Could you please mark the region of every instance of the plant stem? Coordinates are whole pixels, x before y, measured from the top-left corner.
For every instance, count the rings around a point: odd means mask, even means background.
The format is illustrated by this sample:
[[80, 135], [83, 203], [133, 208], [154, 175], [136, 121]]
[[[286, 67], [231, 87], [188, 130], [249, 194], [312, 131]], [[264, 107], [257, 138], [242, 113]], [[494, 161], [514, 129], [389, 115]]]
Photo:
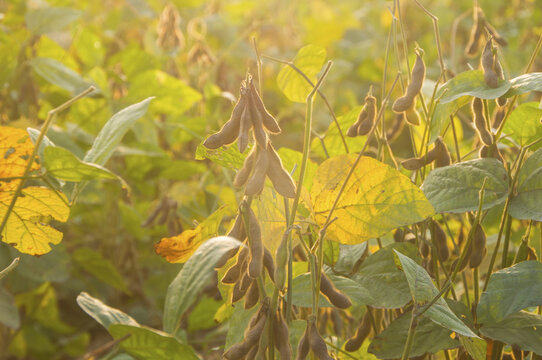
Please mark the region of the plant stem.
[[6, 268], [1, 271], [0, 272], [0, 280], [2, 279], [17, 266], [20, 260], [19, 256], [18, 258], [17, 256]]
[[416, 307], [414, 307], [412, 311], [412, 315], [411, 320], [405, 345], [401, 359], [402, 360], [407, 360], [412, 347], [415, 333], [417, 324], [417, 316], [415, 315], [415, 311]]

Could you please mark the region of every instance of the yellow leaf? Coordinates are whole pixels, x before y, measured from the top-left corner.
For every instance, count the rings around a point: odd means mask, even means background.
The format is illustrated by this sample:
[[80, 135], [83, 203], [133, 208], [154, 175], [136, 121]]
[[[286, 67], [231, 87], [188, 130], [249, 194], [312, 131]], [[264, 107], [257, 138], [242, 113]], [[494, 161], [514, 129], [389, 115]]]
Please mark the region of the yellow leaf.
[[[29, 136], [25, 130], [9, 127], [0, 126], [0, 179], [4, 178], [20, 177], [24, 175], [24, 171], [27, 165], [30, 156], [33, 150], [34, 146]], [[14, 180], [0, 180], [0, 193], [15, 189], [21, 180], [12, 179]], [[39, 169], [39, 164], [34, 161], [31, 171]]]
[[217, 210], [203, 221], [194, 229], [189, 229], [176, 236], [163, 238], [158, 243], [154, 245], [155, 250], [157, 254], [165, 258], [169, 263], [182, 263], [186, 262], [202, 243], [212, 237], [218, 235], [218, 230], [223, 217], [234, 214], [232, 207], [227, 204]]
[[[65, 196], [50, 189], [42, 187], [29, 187], [22, 190], [21, 194], [18, 198], [2, 232], [2, 241], [11, 245], [21, 252], [32, 255], [43, 255], [51, 250], [50, 244], [58, 244], [62, 239], [62, 233], [50, 226], [49, 223], [51, 219], [62, 222], [68, 221], [69, 213], [69, 206], [67, 205]], [[0, 192], [0, 219], [4, 219], [8, 208], [14, 193], [13, 191], [5, 192]]]
[[[375, 237], [381, 236], [398, 227], [412, 224], [423, 220], [433, 214], [434, 210], [422, 191], [405, 176], [398, 171], [381, 162], [369, 157], [362, 157], [346, 187], [333, 214], [338, 218], [328, 229], [327, 234], [333, 240], [346, 244], [356, 244]], [[324, 161], [319, 167], [311, 190], [315, 219], [319, 226], [323, 225], [335, 199], [347, 175], [355, 160], [356, 155], [339, 155]]]

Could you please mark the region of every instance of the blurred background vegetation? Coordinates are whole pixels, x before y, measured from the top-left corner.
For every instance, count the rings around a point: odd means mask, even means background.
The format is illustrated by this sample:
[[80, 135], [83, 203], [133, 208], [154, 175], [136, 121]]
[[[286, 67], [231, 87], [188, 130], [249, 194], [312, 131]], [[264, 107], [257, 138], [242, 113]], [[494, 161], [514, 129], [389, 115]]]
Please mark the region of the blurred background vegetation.
[[[133, 191], [129, 194], [116, 182], [92, 182], [87, 186], [72, 209], [69, 222], [60, 227], [65, 239], [48, 254], [37, 258], [25, 255], [0, 242], [0, 269], [6, 266], [16, 256], [21, 256], [21, 263], [0, 286], [0, 358], [57, 359], [78, 357], [110, 340], [109, 335], [77, 306], [74, 298], [83, 290], [128, 313], [141, 323], [160, 328], [162, 309], [167, 286], [181, 267], [156, 255], [153, 245], [163, 238], [193, 227], [223, 204], [235, 204], [236, 194], [229, 186], [233, 171], [206, 161], [194, 161], [197, 144], [227, 121], [246, 70], [257, 74], [253, 37], [261, 53], [278, 59], [292, 59], [302, 45], [313, 44], [323, 47], [334, 64], [323, 89], [338, 116], [362, 104], [370, 85], [381, 101], [387, 39], [393, 19], [391, 1], [317, 0], [304, 1], [278, 0], [253, 1], [197, 0], [0, 0], [0, 125], [38, 128], [50, 111], [93, 83], [99, 92], [81, 100], [59, 116], [48, 135], [52, 141], [82, 157], [105, 122], [120, 109], [151, 96], [156, 96], [146, 116], [138, 121], [106, 166], [125, 179]], [[542, 0], [491, 1], [479, 0], [487, 18], [509, 42], [500, 52], [507, 77], [520, 75], [531, 54], [542, 26]], [[478, 67], [478, 58], [468, 59], [463, 55], [472, 24], [472, 1], [466, 0], [423, 1], [423, 5], [438, 17], [444, 61], [451, 71], [456, 73]], [[279, 120], [284, 133], [274, 139], [275, 146], [301, 150], [304, 105], [290, 102], [280, 91], [275, 78], [282, 65], [264, 58], [262, 77], [263, 96], [267, 107]], [[400, 1], [407, 47], [412, 62], [415, 42], [424, 49], [428, 80], [438, 81], [440, 69], [431, 19], [412, 1]], [[203, 297], [186, 321], [185, 337], [204, 354], [224, 342], [226, 325], [217, 327], [212, 317], [221, 304], [211, 292]], [[163, 224], [141, 225], [165, 195], [178, 204]], [[332, 120], [322, 101], [317, 99], [314, 117], [316, 133], [323, 134]], [[393, 145], [397, 156], [410, 156], [410, 140], [406, 131]], [[399, 70], [394, 56], [390, 53], [386, 91], [398, 71], [407, 72], [403, 63]], [[464, 128], [463, 146], [472, 146], [472, 129]], [[542, 60], [540, 56], [531, 71], [542, 71]]]

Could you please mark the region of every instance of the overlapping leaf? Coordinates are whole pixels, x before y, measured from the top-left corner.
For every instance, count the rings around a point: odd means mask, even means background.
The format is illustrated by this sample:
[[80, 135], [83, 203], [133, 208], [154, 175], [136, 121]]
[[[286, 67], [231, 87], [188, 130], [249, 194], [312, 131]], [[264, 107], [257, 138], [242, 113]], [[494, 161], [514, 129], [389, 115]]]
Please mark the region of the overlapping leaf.
[[538, 221], [542, 221], [542, 208], [540, 205], [542, 202], [542, 149], [537, 149], [523, 164], [519, 172], [517, 188], [516, 194], [510, 203], [510, 213], [514, 218], [521, 219], [530, 219]]
[[[3, 192], [16, 189], [20, 181], [14, 178], [23, 176], [30, 156], [33, 151], [34, 146], [27, 132], [21, 129], [10, 127], [0, 126], [0, 194]], [[34, 171], [40, 168], [38, 163], [34, 161], [31, 170]]]
[[[291, 101], [304, 103], [312, 88], [305, 78], [288, 65], [285, 65], [278, 74], [277, 79], [278, 86], [282, 91]], [[324, 48], [316, 45], [307, 45], [299, 50], [296, 56], [293, 60], [293, 64], [307, 76], [309, 80], [315, 84], [317, 75], [324, 63], [326, 56], [326, 52]]]
[[[369, 157], [363, 157], [355, 169], [337, 205], [334, 215], [339, 218], [328, 228], [327, 233], [332, 240], [347, 244], [356, 244], [384, 234], [398, 227], [412, 224], [423, 220], [434, 213], [433, 208], [422, 192], [405, 176], [398, 171], [381, 162]], [[311, 191], [311, 196], [316, 220], [319, 225], [323, 225], [335, 199], [347, 175], [355, 160], [355, 155], [341, 155], [326, 160], [318, 168]]]

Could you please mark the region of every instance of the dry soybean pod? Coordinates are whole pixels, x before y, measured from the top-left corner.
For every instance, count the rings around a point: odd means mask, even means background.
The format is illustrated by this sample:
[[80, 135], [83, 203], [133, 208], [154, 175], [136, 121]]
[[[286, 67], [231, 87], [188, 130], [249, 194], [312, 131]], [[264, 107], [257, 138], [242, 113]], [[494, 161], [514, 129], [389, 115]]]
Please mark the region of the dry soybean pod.
[[257, 357], [259, 347], [258, 344], [256, 344], [250, 349], [245, 358], [245, 360], [252, 360], [256, 359], [256, 355]]
[[395, 112], [404, 112], [413, 107], [414, 105], [414, 100], [416, 96], [420, 91], [424, 81], [425, 77], [425, 65], [422, 60], [421, 49], [415, 53], [417, 57], [412, 70], [411, 77], [411, 82], [408, 84], [406, 92], [403, 96], [397, 99], [392, 106], [392, 110]]
[[246, 238], [246, 234], [241, 214], [237, 214], [233, 225], [231, 229], [227, 234], [227, 236], [233, 237], [239, 240], [243, 240]]
[[254, 107], [259, 113], [262, 119], [263, 124], [267, 130], [271, 133], [278, 134], [282, 131], [276, 120], [267, 110], [260, 96], [257, 91], [253, 81], [250, 81], [250, 88], [252, 96], [251, 99]]
[[289, 331], [288, 326], [285, 320], [278, 309], [274, 315], [273, 321], [274, 342], [275, 346], [279, 351], [281, 360], [290, 360], [292, 356], [292, 350], [289, 341]]
[[224, 358], [230, 360], [242, 359], [249, 351], [258, 341], [263, 331], [267, 317], [265, 312], [261, 315], [259, 311], [255, 316], [258, 316], [258, 320], [253, 327], [249, 327], [242, 342], [232, 345], [223, 355]]
[[[358, 132], [358, 128], [360, 124], [359, 120], [359, 116], [358, 119], [355, 123], [350, 126], [346, 133], [347, 136], [350, 137], [356, 137]], [[363, 110], [361, 114], [360, 112], [360, 116], [361, 116], [363, 112]]]
[[504, 159], [497, 146], [496, 143], [495, 143], [490, 146], [485, 146], [485, 145], [480, 148], [479, 155], [480, 158], [486, 158], [491, 157], [495, 158], [500, 161], [504, 164]]
[[496, 129], [498, 129], [500, 126], [505, 116], [506, 112], [506, 108], [502, 107], [498, 107], [497, 109], [496, 107], [493, 117], [493, 122], [492, 127]]
[[372, 94], [371, 89], [365, 99], [365, 105], [362, 110], [366, 115], [357, 128], [357, 135], [360, 136], [368, 134], [374, 124], [375, 119], [377, 110], [376, 105], [376, 98]]
[[320, 289], [323, 294], [327, 297], [332, 304], [338, 308], [342, 309], [346, 309], [352, 305], [351, 300], [343, 293], [336, 288], [328, 277], [322, 272], [321, 275], [321, 280]]
[[256, 159], [257, 155], [257, 145], [251, 151], [244, 161], [243, 165], [238, 171], [233, 181], [233, 185], [237, 187], [241, 187], [246, 184], [247, 181], [254, 167], [254, 163]]
[[231, 302], [234, 303], [238, 301], [244, 297], [246, 293], [247, 288], [243, 290], [241, 287], [244, 278], [248, 277], [245, 271], [240, 278], [235, 284], [232, 291], [232, 297]]
[[404, 113], [397, 113], [394, 117], [393, 122], [390, 128], [386, 133], [386, 137], [388, 141], [390, 143], [394, 141], [399, 137], [404, 126], [404, 120], [403, 122], [405, 116]]
[[247, 256], [249, 252], [248, 247], [243, 246], [238, 255], [236, 263], [229, 268], [226, 272], [221, 280], [222, 283], [227, 284], [231, 284], [236, 283], [239, 279]]
[[220, 131], [210, 136], [204, 141], [203, 145], [210, 149], [214, 149], [218, 148], [223, 145], [227, 145], [233, 143], [238, 136], [240, 131], [241, 119], [243, 111], [246, 106], [246, 96], [241, 95], [233, 110], [230, 118], [223, 126]]
[[368, 315], [368, 311], [364, 315], [360, 324], [356, 331], [355, 335], [351, 338], [345, 343], [345, 350], [351, 352], [358, 350], [361, 346], [363, 342], [369, 334], [371, 329], [370, 317]]
[[450, 253], [447, 244], [447, 238], [446, 234], [438, 222], [432, 220], [433, 230], [433, 234], [435, 242], [435, 245], [439, 255], [439, 260], [443, 262], [449, 258]]
[[474, 21], [470, 36], [469, 41], [465, 49], [465, 55], [472, 58], [472, 57], [476, 56], [477, 50], [478, 52], [479, 41], [483, 31], [484, 20], [479, 7], [475, 6], [473, 12], [473, 21]]
[[249, 114], [253, 130], [254, 136], [256, 140], [257, 144], [264, 148], [266, 147], [268, 141], [268, 137], [266, 131], [264, 130], [262, 117], [260, 113], [256, 108], [252, 99], [254, 95], [252, 91], [251, 91], [246, 95], [250, 97], [249, 104], [247, 107], [247, 110]]
[[310, 348], [316, 357], [321, 360], [333, 360], [333, 358], [329, 355], [327, 350], [327, 346], [324, 340], [318, 332], [316, 324], [312, 323], [310, 327], [309, 338]]
[[244, 106], [240, 119], [240, 123], [238, 141], [238, 148], [241, 153], [244, 152], [248, 144], [249, 138], [249, 132], [251, 125], [250, 115], [250, 111], [248, 110], [249, 106]]
[[440, 136], [436, 139], [435, 143], [435, 147], [434, 149], [435, 153], [434, 157], [435, 163], [435, 168], [446, 166], [450, 165], [452, 160], [451, 161], [451, 156], [449, 151], [447, 147], [442, 138]]
[[493, 52], [492, 37], [487, 42], [482, 53], [481, 60], [481, 64], [484, 75], [484, 80], [487, 85], [492, 88], [498, 87], [498, 82], [499, 78], [497, 74], [494, 69], [494, 59]]
[[273, 147], [270, 141], [267, 146], [267, 150], [269, 161], [269, 163], [267, 171], [267, 175], [271, 181], [276, 191], [283, 196], [287, 198], [294, 198], [296, 191], [296, 186], [294, 181], [290, 174], [284, 167], [280, 158], [280, 157]]
[[487, 127], [487, 124], [484, 113], [484, 106], [483, 101], [479, 98], [474, 97], [472, 102], [471, 107], [474, 118], [473, 120], [474, 122], [475, 128], [478, 134], [480, 139], [485, 145], [489, 146], [493, 144], [493, 137]]
[[413, 158], [407, 159], [401, 162], [401, 165], [407, 170], [409, 170], [414, 171], [419, 169], [426, 165], [427, 161], [427, 157], [420, 157], [416, 158]]
[[487, 252], [486, 245], [486, 236], [484, 231], [481, 225], [478, 225], [475, 231], [472, 248], [472, 253], [469, 260], [469, 268], [477, 268], [481, 263], [485, 256]]
[[275, 271], [275, 267], [272, 255], [270, 251], [266, 248], [264, 248], [264, 256], [263, 263], [264, 261], [264, 266], [266, 269], [270, 278], [274, 283], [275, 281], [275, 275], [274, 277]]
[[260, 194], [263, 189], [265, 182], [265, 178], [269, 164], [269, 159], [268, 152], [264, 149], [257, 146], [257, 151], [258, 153], [255, 162], [254, 169], [252, 175], [247, 182], [245, 190], [245, 195], [250, 196], [256, 195]]
[[215, 268], [222, 268], [227, 262], [230, 258], [231, 258], [237, 253], [238, 249], [237, 248], [233, 248], [235, 249], [232, 249], [223, 255], [217, 262], [215, 266]]
[[245, 272], [241, 278], [239, 282], [239, 289], [241, 292], [246, 294], [246, 293], [248, 290], [253, 281], [253, 280], [248, 274], [248, 272]]
[[275, 285], [279, 291], [283, 291], [285, 286], [286, 278], [286, 269], [288, 262], [288, 243], [289, 231], [285, 231], [283, 235], [281, 242], [277, 248], [275, 256], [277, 265], [275, 268]]
[[307, 321], [307, 323], [306, 328], [304, 333], [300, 339], [297, 348], [297, 353], [296, 360], [305, 360], [310, 350], [310, 328], [311, 326], [309, 321]]
[[254, 280], [252, 280], [252, 282], [246, 294], [245, 299], [245, 309], [249, 309], [256, 305], [259, 299], [260, 295], [259, 289], [258, 282]]
[[249, 220], [248, 231], [250, 243], [250, 259], [248, 269], [248, 274], [253, 280], [261, 275], [263, 267], [264, 253], [264, 246], [262, 241], [261, 230], [258, 220], [251, 208], [248, 208], [249, 214]]

